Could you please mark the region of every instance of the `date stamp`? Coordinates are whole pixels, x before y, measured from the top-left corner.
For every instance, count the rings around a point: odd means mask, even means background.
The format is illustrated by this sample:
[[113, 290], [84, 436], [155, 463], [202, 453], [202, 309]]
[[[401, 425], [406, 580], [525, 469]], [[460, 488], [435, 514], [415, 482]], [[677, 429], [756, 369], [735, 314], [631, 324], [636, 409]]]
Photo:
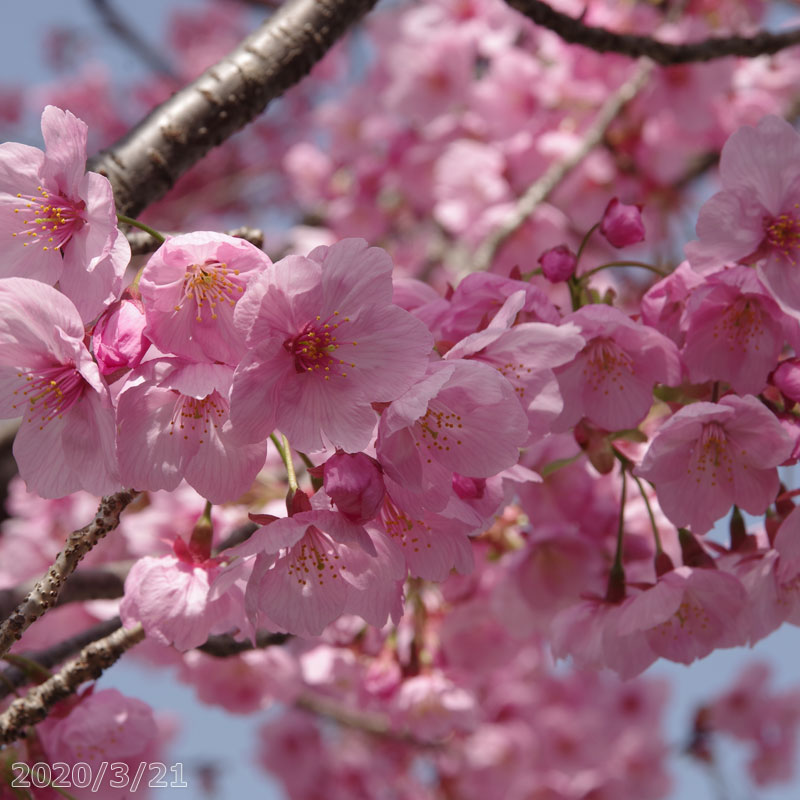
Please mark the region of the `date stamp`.
[[85, 762], [70, 764], [63, 762], [29, 764], [24, 762], [16, 762], [11, 765], [14, 777], [10, 785], [14, 788], [21, 788], [88, 789], [92, 792], [98, 792], [101, 788], [126, 789], [133, 794], [142, 787], [153, 788], [189, 788], [183, 777], [183, 764], [179, 762], [168, 766], [160, 762], [140, 762], [136, 764], [103, 761], [92, 765]]

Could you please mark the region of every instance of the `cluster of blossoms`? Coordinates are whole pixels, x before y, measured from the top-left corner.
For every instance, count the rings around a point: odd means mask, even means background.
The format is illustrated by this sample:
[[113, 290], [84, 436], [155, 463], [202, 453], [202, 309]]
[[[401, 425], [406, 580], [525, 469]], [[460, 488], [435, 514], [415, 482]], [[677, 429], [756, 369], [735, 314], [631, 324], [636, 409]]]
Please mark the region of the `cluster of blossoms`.
[[[87, 126], [71, 113], [49, 105], [41, 118], [45, 148], [0, 144], [0, 417], [22, 419], [13, 450], [30, 495], [16, 482], [0, 544], [0, 596], [48, 569], [66, 531], [82, 526], [98, 496], [129, 488], [144, 493], [115, 534], [90, 553], [90, 567], [125, 566], [123, 601], [65, 604], [36, 623], [23, 642], [29, 649], [119, 613], [126, 627], [144, 626], [144, 657], [174, 667], [201, 699], [240, 714], [262, 709], [276, 699], [295, 709], [263, 727], [261, 762], [282, 778], [293, 800], [311, 800], [325, 784], [333, 795], [375, 797], [394, 775], [397, 798], [459, 797], [658, 798], [667, 792], [666, 747], [654, 730], [662, 713], [664, 687], [646, 680], [620, 684], [591, 670], [604, 668], [633, 679], [660, 658], [687, 664], [717, 649], [756, 643], [786, 621], [800, 625], [800, 515], [778, 472], [800, 456], [800, 279], [800, 136], [781, 117], [798, 62], [789, 52], [775, 58], [769, 71], [735, 60], [661, 71], [607, 133], [616, 154], [595, 151], [494, 255], [490, 270], [463, 275], [471, 255], [553, 157], [571, 154], [592, 117], [564, 109], [565, 96], [587, 107], [626, 80], [629, 64], [572, 48], [490, 0], [440, 0], [410, 9], [392, 9], [370, 29], [388, 59], [368, 72], [367, 88], [315, 107], [297, 99], [295, 116], [326, 127], [330, 139], [265, 145], [287, 168], [281, 188], [321, 224], [292, 230], [287, 255], [274, 260], [248, 241], [208, 230], [171, 236], [131, 270], [129, 242], [118, 228], [110, 182], [85, 170]], [[20, 759], [60, 761], [149, 761], [170, 736], [169, 725], [137, 701], [105, 689], [69, 698], [39, 728], [39, 743], [19, 745]], [[758, 784], [790, 777], [800, 713], [796, 695], [772, 697], [758, 669], [699, 714], [691, 753], [707, 759], [710, 731], [725, 732], [754, 745], [751, 773]], [[684, 262], [650, 286], [606, 271], [658, 227], [652, 212], [701, 151], [723, 145], [720, 164], [721, 191], [704, 204]], [[593, 1], [586, 21], [682, 37], [685, 24], [665, 25], [653, 7], [611, 11]], [[266, 632], [292, 635], [288, 644], [218, 659], [195, 650], [218, 633], [254, 643]], [[332, 709], [367, 729], [395, 733], [377, 745], [358, 732], [327, 739], [301, 710]], [[730, 102], [686, 126], [676, 117], [681, 107], [726, 90]], [[154, 212], [177, 227], [190, 184]], [[590, 671], [565, 676], [551, 669], [549, 653]], [[416, 776], [420, 751], [439, 776], [436, 788]], [[707, 535], [729, 513], [730, 542], [724, 547]], [[231, 168], [224, 161], [208, 164], [204, 181]], [[320, 756], [299, 770], [296, 756], [310, 748]], [[692, 18], [701, 34], [709, 18], [700, 3]], [[741, 511], [766, 520], [748, 531]], [[732, 4], [753, 24], [758, 10]], [[336, 74], [339, 54], [323, 67]]]

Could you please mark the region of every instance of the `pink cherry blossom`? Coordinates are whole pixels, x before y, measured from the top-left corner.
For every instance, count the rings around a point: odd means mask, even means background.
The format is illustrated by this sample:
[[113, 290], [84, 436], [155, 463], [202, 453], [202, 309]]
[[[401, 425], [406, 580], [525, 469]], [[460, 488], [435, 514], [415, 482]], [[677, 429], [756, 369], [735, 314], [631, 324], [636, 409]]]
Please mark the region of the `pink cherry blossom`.
[[743, 126], [729, 138], [722, 150], [720, 162], [720, 177], [723, 188], [701, 208], [697, 224], [698, 240], [687, 245], [686, 254], [693, 267], [701, 271], [710, 271], [732, 260], [755, 265], [760, 278], [776, 302], [789, 313], [800, 316], [800, 283], [797, 279], [797, 260], [800, 248], [800, 135], [784, 119], [767, 115], [755, 127]]
[[654, 483], [661, 509], [676, 526], [689, 526], [696, 533], [704, 533], [735, 503], [749, 513], [761, 515], [774, 500], [780, 485], [776, 467], [788, 458], [792, 450], [793, 442], [772, 413], [754, 397], [726, 396], [718, 403], [699, 402], [683, 407], [660, 427], [635, 473]]
[[526, 301], [525, 293], [521, 290], [511, 295], [484, 330], [471, 334], [453, 346], [444, 357], [448, 361], [461, 358], [480, 361], [493, 367], [512, 385], [523, 408], [528, 415], [530, 439], [538, 439], [548, 434], [553, 421], [562, 411], [563, 403], [553, 369], [571, 361], [585, 344], [577, 326], [567, 323], [559, 326], [534, 322], [514, 324]]
[[395, 699], [393, 713], [395, 725], [424, 740], [441, 740], [455, 731], [469, 730], [476, 726], [478, 711], [475, 697], [464, 688], [456, 685], [439, 672], [424, 675], [420, 675], [407, 679], [402, 685]]
[[436, 581], [444, 581], [455, 570], [461, 574], [471, 573], [473, 566], [473, 556], [468, 534], [472, 532], [472, 526], [448, 514], [449, 508], [442, 513], [435, 513], [419, 508], [417, 504], [413, 504], [413, 493], [403, 491], [388, 478], [388, 493], [381, 508], [379, 518], [368, 527], [380, 531], [381, 541], [385, 540], [390, 548], [400, 559], [411, 576]]
[[243, 334], [233, 325], [234, 309], [249, 282], [270, 266], [272, 262], [264, 253], [247, 241], [218, 233], [201, 231], [169, 238], [150, 258], [142, 273], [139, 285], [147, 322], [144, 334], [163, 351], [197, 361], [217, 361], [236, 366], [245, 351]]
[[680, 382], [681, 366], [677, 349], [673, 342], [655, 330], [635, 322], [616, 308], [601, 304], [586, 306], [565, 317], [563, 321], [576, 323], [587, 344], [570, 364], [555, 368], [555, 372], [564, 402], [564, 409], [554, 424], [556, 430], [566, 430], [584, 417], [610, 431], [636, 427], [646, 416], [653, 402], [652, 391], [656, 383], [675, 385]]
[[43, 497], [61, 497], [80, 488], [99, 495], [119, 490], [114, 442], [114, 418], [108, 389], [84, 343], [84, 326], [74, 305], [63, 294], [40, 282], [22, 278], [0, 279], [0, 416], [7, 418], [24, 417], [14, 443], [14, 454], [21, 473], [29, 488]]
[[785, 339], [798, 341], [798, 322], [785, 315], [764, 288], [753, 270], [739, 266], [709, 275], [705, 284], [692, 292], [685, 311], [685, 342], [681, 353], [691, 381], [724, 380], [739, 394], [756, 394], [764, 388], [768, 375], [776, 365]]
[[42, 115], [42, 131], [47, 151], [16, 143], [0, 144], [0, 235], [6, 242], [2, 263], [2, 277], [28, 277], [50, 284], [59, 283], [60, 288], [74, 303], [83, 321], [90, 321], [109, 303], [116, 299], [122, 287], [122, 278], [130, 256], [129, 244], [117, 227], [114, 201], [110, 181], [94, 172], [85, 174], [87, 126], [69, 112], [47, 105]]
[[96, 322], [92, 331], [92, 350], [101, 372], [105, 376], [111, 376], [115, 373], [137, 367], [152, 343], [144, 334], [145, 320], [142, 303], [127, 296], [109, 306]]
[[[159, 730], [152, 709], [140, 700], [122, 695], [118, 690], [111, 688], [98, 691], [85, 691], [70, 708], [66, 700], [68, 714], [52, 714], [35, 728], [47, 758], [51, 763], [62, 762], [71, 765], [82, 762], [88, 765], [92, 775], [101, 775], [96, 791], [93, 783], [92, 796], [104, 800], [115, 800], [120, 797], [119, 778], [119, 767], [123, 766], [134, 776], [140, 762], [153, 760], [158, 754], [157, 750]], [[114, 762], [119, 765], [115, 771], [101, 768], [103, 763]], [[58, 797], [59, 793], [52, 791], [52, 797]]]
[[769, 688], [770, 669], [766, 663], [757, 662], [748, 666], [741, 672], [733, 686], [712, 702], [709, 707], [710, 724], [714, 731], [727, 733], [752, 746], [753, 750], [748, 764], [748, 768], [756, 784], [762, 786], [772, 783], [789, 781], [794, 773], [798, 733], [800, 725], [800, 693], [796, 689], [778, 692]]
[[457, 472], [468, 477], [488, 477], [518, 462], [518, 447], [523, 444], [527, 429], [527, 420], [510, 383], [493, 368], [474, 360], [454, 359], [430, 364], [427, 376], [389, 406], [381, 415], [377, 446], [378, 458], [387, 476], [410, 492], [420, 492], [420, 503], [435, 511], [444, 508], [452, 491], [452, 473]]
[[607, 205], [600, 224], [600, 232], [614, 247], [623, 248], [643, 241], [645, 237], [645, 231], [641, 216], [641, 206], [623, 204], [615, 196]]
[[175, 553], [161, 558], [146, 557], [137, 561], [129, 572], [125, 582], [125, 594], [120, 607], [120, 616], [125, 626], [130, 628], [139, 621], [143, 625], [146, 635], [165, 645], [172, 645], [182, 651], [197, 647], [206, 642], [210, 634], [236, 631], [243, 617], [244, 599], [242, 591], [235, 587], [215, 598], [209, 598], [209, 589], [220, 570], [219, 564], [213, 559], [202, 561], [192, 558], [182, 539], [176, 539]]
[[648, 289], [641, 301], [641, 317], [643, 322], [659, 331], [672, 340], [680, 347], [684, 342], [685, 328], [683, 321], [685, 303], [693, 289], [703, 283], [703, 278], [691, 268], [688, 262], [684, 261], [668, 276], [660, 280]]
[[159, 359], [145, 363], [129, 374], [118, 396], [117, 416], [120, 469], [125, 483], [140, 489], [175, 489], [183, 478], [213, 504], [234, 500], [248, 489], [264, 463], [266, 451], [263, 444], [238, 444], [231, 439], [227, 400], [234, 369], [224, 364], [197, 364], [175, 359]]
[[181, 680], [193, 687], [199, 700], [206, 704], [218, 706], [234, 714], [249, 714], [270, 707], [276, 699], [289, 705], [294, 701], [301, 687], [299, 668], [294, 657], [280, 647], [270, 647], [262, 650], [254, 650], [221, 659], [193, 650], [184, 653], [179, 672]]
[[380, 466], [377, 461], [363, 453], [349, 454], [338, 452], [324, 463], [323, 484], [326, 492], [338, 510], [354, 522], [362, 524], [374, 518], [383, 500], [385, 492]]
[[697, 569], [681, 566], [660, 576], [656, 585], [626, 599], [620, 609], [616, 632], [622, 637], [643, 633], [649, 646], [659, 656], [685, 664], [704, 657], [717, 648], [737, 646], [746, 643], [740, 622], [747, 596], [743, 586], [734, 576], [717, 569]]
[[278, 426], [301, 451], [321, 450], [324, 437], [336, 446], [353, 453], [368, 446], [376, 418], [370, 403], [393, 401], [424, 373], [432, 343], [428, 330], [409, 313], [392, 304], [391, 260], [386, 252], [359, 239], [346, 239], [328, 247], [317, 248], [306, 258], [289, 255], [252, 283], [235, 311], [236, 327], [246, 334], [249, 351], [235, 372], [231, 396], [231, 417], [237, 437], [247, 441], [262, 441]]
[[254, 626], [286, 631], [304, 637], [318, 636], [327, 626], [348, 610], [361, 615], [372, 624], [382, 627], [389, 615], [399, 619], [401, 612], [402, 580], [406, 572], [400, 558], [375, 537], [337, 512], [309, 508], [273, 521], [258, 530], [244, 543], [227, 552], [233, 556], [249, 556], [257, 553], [247, 587], [245, 600], [247, 613]]
[[532, 284], [490, 273], [478, 272], [467, 276], [458, 285], [452, 295], [449, 309], [441, 314], [434, 329], [437, 339], [443, 339], [450, 345], [484, 327], [487, 321], [492, 319], [511, 295], [520, 290], [525, 291], [525, 302], [516, 319], [517, 322], [543, 322], [559, 324], [561, 316], [551, 301], [543, 291]]
[[567, 245], [559, 245], [542, 253], [538, 260], [545, 278], [553, 283], [559, 283], [565, 281], [574, 275], [577, 264], [577, 258]]

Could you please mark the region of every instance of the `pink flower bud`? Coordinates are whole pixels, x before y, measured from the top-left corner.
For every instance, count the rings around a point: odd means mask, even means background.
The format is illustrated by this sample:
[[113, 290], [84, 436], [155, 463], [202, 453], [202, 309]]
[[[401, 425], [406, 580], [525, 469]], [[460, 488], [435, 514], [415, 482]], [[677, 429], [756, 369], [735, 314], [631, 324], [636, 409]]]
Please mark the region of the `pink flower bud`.
[[800, 401], [800, 359], [791, 359], [781, 363], [775, 371], [773, 378], [774, 383], [785, 397], [795, 402]]
[[573, 276], [577, 263], [577, 259], [575, 255], [567, 246], [562, 244], [548, 250], [541, 254], [538, 260], [545, 278], [550, 282], [557, 283], [564, 281]]
[[108, 375], [122, 368], [134, 368], [138, 366], [151, 343], [144, 335], [145, 317], [140, 303], [130, 299], [121, 299], [108, 307], [98, 320], [93, 330], [92, 339], [94, 356], [103, 375]]
[[600, 231], [613, 246], [620, 248], [635, 244], [645, 239], [645, 231], [641, 216], [641, 205], [627, 205], [622, 203], [615, 197], [607, 204], [600, 226]]
[[348, 454], [343, 452], [337, 452], [324, 463], [324, 489], [335, 504], [340, 512], [354, 522], [363, 523], [374, 518], [383, 500], [385, 492], [381, 468], [377, 461], [363, 453]]

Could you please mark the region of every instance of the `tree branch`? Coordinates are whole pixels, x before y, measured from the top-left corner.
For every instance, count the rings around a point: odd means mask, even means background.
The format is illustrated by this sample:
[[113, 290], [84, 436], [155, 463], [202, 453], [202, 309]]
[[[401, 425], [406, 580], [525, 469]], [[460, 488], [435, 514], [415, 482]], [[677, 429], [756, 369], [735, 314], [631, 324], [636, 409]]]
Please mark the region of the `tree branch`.
[[297, 697], [294, 704], [297, 708], [331, 720], [345, 727], [376, 736], [393, 740], [416, 747], [426, 749], [439, 747], [443, 742], [421, 739], [403, 730], [396, 730], [392, 725], [392, 721], [387, 715], [377, 712], [356, 710], [316, 693], [306, 692]]
[[133, 216], [165, 194], [184, 173], [214, 147], [220, 144], [262, 112], [269, 102], [304, 77], [351, 25], [372, 8], [377, 0], [289, 0], [231, 53], [189, 85], [152, 111], [144, 120], [109, 149], [90, 159], [86, 169], [107, 175], [113, 187], [118, 213]]
[[[131, 255], [143, 255], [151, 253], [160, 248], [162, 244], [145, 231], [133, 229], [125, 230], [125, 235], [131, 247]], [[235, 229], [226, 232], [228, 236], [244, 239], [260, 249], [264, 246], [264, 233], [259, 229], [248, 226], [241, 226]], [[180, 232], [164, 232], [165, 237], [180, 235]]]
[[519, 199], [510, 218], [486, 237], [477, 250], [473, 265], [475, 271], [488, 269], [499, 249], [505, 242], [530, 216], [539, 204], [544, 201], [559, 184], [588, 154], [592, 149], [601, 143], [609, 126], [625, 106], [644, 86], [653, 68], [653, 62], [643, 58], [639, 63], [634, 74], [609, 97], [585, 132], [581, 143], [574, 153], [560, 161], [552, 164], [525, 192]]
[[143, 62], [156, 72], [170, 79], [173, 83], [177, 85], [178, 79], [170, 64], [163, 57], [160, 52], [138, 33], [111, 4], [108, 0], [90, 0], [90, 2], [106, 27], [125, 45], [134, 53], [141, 58]]
[[[125, 578], [136, 560], [127, 560], [106, 564], [101, 567], [82, 569], [70, 575], [65, 582], [54, 606], [77, 602], [102, 599], [115, 599], [123, 595]], [[6, 619], [14, 610], [36, 586], [37, 580], [30, 580], [12, 588], [0, 590], [0, 619]]]
[[25, 697], [14, 700], [0, 716], [0, 743], [8, 743], [20, 737], [25, 728], [44, 719], [55, 704], [75, 692], [85, 681], [97, 678], [129, 649], [144, 639], [144, 630], [138, 623], [134, 628], [128, 629], [121, 628], [84, 648], [76, 660], [71, 662], [58, 673], [38, 686], [31, 689]]
[[[22, 653], [24, 657], [44, 668], [50, 670], [66, 659], [74, 655], [90, 644], [109, 635], [121, 627], [121, 622], [119, 615], [94, 625], [69, 638], [42, 650]], [[23, 686], [30, 682], [30, 678], [26, 672], [18, 667], [12, 666], [0, 671], [0, 699], [6, 697], [12, 690]]]
[[206, 643], [195, 648], [209, 655], [219, 658], [231, 657], [247, 651], [281, 645], [291, 639], [291, 634], [262, 632], [257, 632], [255, 646], [248, 640], [238, 641], [229, 635], [214, 635], [209, 637]]
[[93, 548], [101, 538], [118, 526], [121, 513], [139, 493], [132, 490], [126, 490], [113, 495], [102, 497], [95, 519], [79, 530], [72, 532], [68, 537], [65, 547], [59, 554], [45, 576], [38, 581], [27, 596], [17, 607], [11, 615], [0, 624], [0, 656], [4, 655], [27, 628], [47, 610], [55, 604], [67, 578], [75, 569], [83, 556]]
[[635, 58], [644, 56], [663, 66], [697, 62], [704, 62], [729, 56], [752, 57], [774, 53], [800, 43], [800, 28], [776, 34], [761, 31], [752, 36], [712, 37], [701, 41], [681, 44], [663, 42], [648, 36], [616, 33], [600, 27], [586, 25], [581, 21], [556, 10], [541, 0], [505, 0], [509, 5], [539, 25], [553, 31], [568, 43], [578, 44], [602, 53], [611, 52]]

